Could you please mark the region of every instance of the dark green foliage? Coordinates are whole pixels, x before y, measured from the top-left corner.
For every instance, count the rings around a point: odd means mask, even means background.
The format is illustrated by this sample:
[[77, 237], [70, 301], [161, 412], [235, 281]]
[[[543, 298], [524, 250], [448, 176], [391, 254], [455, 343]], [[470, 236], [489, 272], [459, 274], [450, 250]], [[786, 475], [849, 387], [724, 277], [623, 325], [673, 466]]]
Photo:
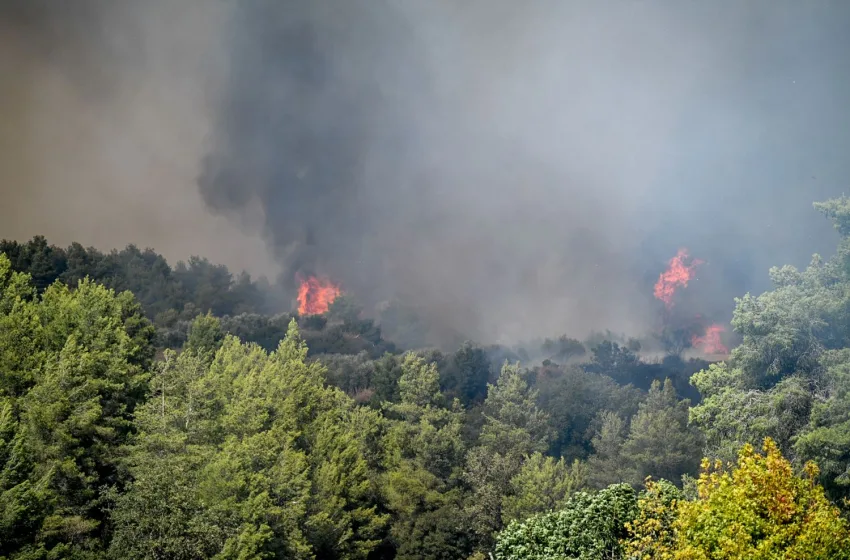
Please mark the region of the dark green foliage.
[[456, 402], [452, 408], [445, 408], [445, 399], [439, 388], [439, 376], [435, 364], [426, 362], [414, 354], [407, 354], [402, 364], [402, 373], [398, 381], [399, 403], [387, 405], [387, 412], [394, 421], [389, 429], [385, 443], [385, 472], [381, 479], [387, 507], [394, 517], [390, 535], [392, 543], [397, 551], [397, 558], [412, 559], [465, 557], [471, 550], [472, 539], [463, 514], [463, 496], [458, 473], [465, 456], [465, 445], [461, 437], [462, 411]]
[[15, 271], [24, 272], [30, 275], [32, 283], [40, 293], [67, 272], [68, 266], [64, 253], [61, 249], [49, 245], [43, 236], [36, 236], [29, 242], [25, 244], [20, 244], [14, 241], [0, 240], [0, 253], [5, 253]]
[[222, 331], [235, 336], [246, 342], [251, 342], [257, 344], [267, 351], [272, 352], [284, 337], [289, 323], [293, 318], [290, 314], [265, 315], [254, 313], [243, 313], [238, 315], [226, 316], [220, 318]]
[[630, 386], [623, 387], [609, 377], [589, 372], [575, 366], [559, 367], [550, 367], [537, 368], [535, 387], [538, 391], [540, 408], [548, 412], [555, 435], [550, 447], [550, 452], [555, 456], [563, 455], [569, 458], [584, 458], [592, 452], [591, 441], [594, 430], [594, 421], [603, 410], [616, 410], [628, 420], [637, 410], [638, 404], [642, 398], [640, 391]]
[[483, 401], [487, 393], [487, 385], [491, 378], [491, 362], [482, 348], [476, 347], [466, 341], [447, 361], [446, 365], [441, 369], [441, 384], [448, 395], [460, 399], [464, 405], [469, 406]]
[[[235, 315], [251, 312], [268, 312], [280, 307], [267, 284], [252, 281], [246, 272], [234, 277], [225, 266], [211, 264], [207, 259], [193, 257], [187, 262], [180, 262], [172, 269], [164, 258], [151, 249], [141, 250], [132, 244], [123, 250], [106, 253], [74, 243], [66, 249], [49, 245], [44, 237], [38, 236], [23, 244], [12, 241], [0, 240], [0, 252], [8, 254], [13, 270], [30, 274], [39, 293], [57, 280], [72, 286], [87, 277], [118, 292], [131, 291], [141, 304], [148, 317], [155, 318], [174, 310], [184, 319], [190, 320], [199, 313], [210, 311], [217, 315]], [[168, 317], [162, 317], [167, 324]]]
[[661, 477], [678, 483], [684, 475], [696, 475], [701, 457], [703, 440], [701, 434], [693, 427], [688, 425], [688, 402], [679, 400], [671, 383], [668, 379], [663, 385], [657, 381], [654, 382], [645, 400], [639, 405], [637, 413], [627, 421], [612, 410], [600, 414], [598, 431], [593, 439], [595, 454], [589, 461], [590, 470], [589, 477], [596, 487], [603, 487], [612, 483], [627, 482], [638, 488], [649, 475]]
[[329, 383], [339, 388], [360, 402], [371, 402], [376, 392], [372, 389], [376, 372], [376, 362], [370, 359], [366, 351], [355, 355], [337, 354], [328, 354], [317, 357], [328, 370], [327, 378]]
[[[610, 340], [604, 340], [592, 349], [592, 360], [583, 366], [586, 371], [608, 376], [622, 385], [632, 385], [643, 390], [649, 390], [653, 382], [670, 379], [680, 396], [695, 401], [699, 400], [699, 394], [689, 383], [690, 375], [708, 366], [706, 361], [698, 359], [683, 360], [678, 353], [667, 354], [661, 361], [643, 361], [635, 353], [640, 350], [640, 343], [632, 339], [625, 347]], [[690, 334], [686, 337], [690, 342]]]
[[689, 381], [693, 374], [706, 368], [709, 366], [709, 362], [705, 360], [697, 358], [691, 358], [685, 361], [679, 355], [667, 355], [657, 364], [652, 364], [657, 366], [657, 371], [651, 373], [650, 375], [653, 381], [657, 380], [661, 381], [669, 379], [680, 398], [688, 399], [694, 404], [698, 403], [700, 399], [700, 394]]
[[637, 485], [650, 475], [676, 482], [680, 481], [684, 474], [696, 475], [700, 462], [703, 441], [700, 433], [693, 427], [688, 425], [689, 402], [679, 400], [671, 382], [667, 380], [663, 385], [657, 381], [653, 383], [645, 401], [640, 404], [637, 414], [631, 418], [629, 433], [622, 447], [622, 460], [635, 471], [633, 484]]
[[374, 362], [374, 371], [372, 375], [372, 382], [371, 389], [374, 390], [373, 402], [377, 403], [390, 402], [397, 402], [399, 398], [398, 381], [402, 375], [401, 361], [398, 357], [390, 354], [386, 354]]
[[647, 389], [652, 382], [651, 369], [641, 362], [636, 354], [627, 348], [609, 340], [605, 340], [598, 345], [592, 348], [592, 360], [584, 367], [589, 372], [607, 375], [619, 383], [624, 384], [633, 384], [637, 387]]
[[304, 330], [313, 331], [320, 331], [324, 329], [328, 322], [328, 318], [322, 315], [307, 315], [300, 318], [299, 327]]
[[[370, 348], [353, 355], [349, 349], [345, 348], [341, 351], [315, 356], [329, 368], [328, 381], [360, 401], [375, 404], [397, 400], [397, 384], [401, 374], [401, 361], [398, 356], [385, 352], [382, 357], [375, 359], [374, 352], [376, 348]], [[480, 403], [486, 395], [488, 379], [492, 376], [491, 363], [483, 349], [465, 343], [456, 353], [447, 355], [435, 350], [419, 352], [423, 359], [437, 365], [440, 388], [449, 402], [455, 398], [468, 407]], [[305, 337], [309, 344], [312, 339]], [[389, 346], [383, 342], [382, 347]]]
[[482, 409], [484, 420], [478, 440], [478, 445], [468, 453], [463, 478], [471, 490], [471, 499], [466, 508], [472, 529], [476, 532], [481, 546], [488, 548], [492, 545], [492, 536], [503, 527], [507, 520], [504, 513], [506, 499], [514, 496], [513, 482], [530, 456], [543, 451], [548, 447], [551, 433], [546, 413], [538, 408], [536, 391], [529, 388], [518, 366], [505, 364], [495, 385], [490, 385]]
[[398, 382], [402, 374], [402, 357], [388, 353], [377, 359], [372, 359], [365, 350], [356, 355], [342, 354], [327, 354], [315, 357], [328, 368], [328, 382], [338, 387], [361, 403], [366, 403], [379, 408], [384, 402], [397, 402], [399, 398]]
[[[170, 267], [165, 258], [151, 249], [141, 250], [132, 244], [123, 250], [106, 253], [74, 243], [66, 249], [48, 245], [44, 237], [36, 237], [23, 245], [14, 241], [0, 241], [0, 252], [9, 252], [13, 270], [30, 274], [38, 293], [57, 280], [73, 287], [87, 277], [119, 292], [132, 291], [145, 314], [157, 327], [157, 345], [161, 348], [179, 348], [186, 342], [192, 321], [200, 314], [209, 313], [220, 318], [223, 331], [238, 336], [243, 340], [257, 343], [271, 352], [284, 337], [291, 315], [281, 313], [290, 305], [279, 294], [284, 292], [280, 287], [271, 287], [264, 278], [254, 282], [246, 272], [234, 276], [226, 267], [210, 263], [207, 259], [195, 257]], [[300, 327], [313, 355], [330, 353], [353, 354], [366, 350], [373, 359], [395, 350], [395, 346], [382, 338], [381, 328], [371, 319], [359, 317], [362, 309], [346, 295], [336, 300], [327, 316], [309, 316], [300, 318]]]

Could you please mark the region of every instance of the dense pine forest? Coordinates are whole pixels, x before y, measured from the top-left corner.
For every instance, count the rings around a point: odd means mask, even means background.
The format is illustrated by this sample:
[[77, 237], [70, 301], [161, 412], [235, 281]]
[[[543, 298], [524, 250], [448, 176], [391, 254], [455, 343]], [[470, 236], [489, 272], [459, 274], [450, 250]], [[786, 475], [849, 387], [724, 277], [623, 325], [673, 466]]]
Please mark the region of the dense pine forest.
[[[411, 349], [391, 342], [380, 320], [366, 318], [353, 300], [342, 295], [322, 314], [298, 314], [274, 286], [196, 258], [172, 267], [156, 252], [132, 247], [107, 253], [76, 245], [60, 249], [43, 238], [0, 243], [0, 557], [12, 560], [130, 558], [169, 559], [233, 558], [362, 559], [827, 559], [850, 558], [850, 269], [850, 198], [815, 204], [843, 237], [832, 258], [815, 257], [804, 271], [786, 265], [769, 270], [775, 287], [760, 295], [740, 294], [731, 325], [742, 341], [723, 362], [685, 359], [672, 350], [664, 359], [641, 359], [639, 343], [596, 338], [581, 341], [557, 336], [530, 347], [479, 346], [468, 341], [455, 349]], [[391, 330], [408, 333], [414, 327], [397, 320]]]

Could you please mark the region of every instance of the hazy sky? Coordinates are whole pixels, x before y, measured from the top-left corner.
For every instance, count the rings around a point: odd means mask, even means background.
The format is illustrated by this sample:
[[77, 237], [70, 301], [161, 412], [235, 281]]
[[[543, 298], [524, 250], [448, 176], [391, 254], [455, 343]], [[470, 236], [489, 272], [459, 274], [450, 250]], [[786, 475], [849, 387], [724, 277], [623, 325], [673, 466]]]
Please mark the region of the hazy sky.
[[0, 99], [5, 124], [0, 129], [0, 237], [25, 238], [40, 232], [62, 245], [74, 239], [106, 249], [131, 242], [152, 246], [174, 260], [198, 253], [235, 267], [292, 277], [298, 268], [328, 273], [370, 305], [398, 293], [430, 310], [433, 320], [481, 339], [496, 340], [607, 328], [637, 332], [654, 324], [659, 310], [650, 288], [666, 261], [682, 245], [707, 262], [692, 287], [695, 311], [727, 319], [735, 295], [764, 288], [770, 264], [805, 264], [813, 251], [829, 252], [835, 241], [829, 225], [811, 210], [811, 201], [844, 192], [850, 176], [850, 54], [850, 5], [843, 1], [505, 0], [316, 0], [310, 1], [78, 0], [72, 9], [58, 2], [6, 0], [0, 9]]
[[142, 2], [77, 0], [68, 3], [45, 0], [1, 0], [0, 5], [0, 109], [4, 125], [0, 129], [0, 237], [24, 239], [43, 233], [53, 243], [66, 244], [74, 240], [103, 249], [120, 248], [129, 243], [153, 247], [175, 260], [199, 253], [235, 267], [276, 272], [260, 240], [244, 235], [231, 222], [210, 217], [197, 193], [196, 178], [211, 130], [212, 95], [207, 86], [218, 80], [213, 61], [224, 54], [213, 30], [222, 26], [216, 2], [154, 0]]

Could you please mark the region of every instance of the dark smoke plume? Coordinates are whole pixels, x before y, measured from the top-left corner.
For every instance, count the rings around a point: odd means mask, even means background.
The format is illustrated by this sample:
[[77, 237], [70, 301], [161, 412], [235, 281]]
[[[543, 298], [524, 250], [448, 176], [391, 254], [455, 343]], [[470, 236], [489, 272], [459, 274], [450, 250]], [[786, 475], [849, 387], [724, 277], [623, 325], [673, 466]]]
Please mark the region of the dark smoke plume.
[[[210, 207], [225, 213], [237, 212], [251, 202], [259, 201], [267, 216], [261, 229], [284, 266], [287, 281], [297, 272], [316, 273], [320, 268], [354, 282], [357, 267], [378, 275], [374, 243], [366, 237], [386, 235], [385, 225], [395, 211], [403, 212], [399, 169], [394, 169], [392, 161], [404, 157], [417, 88], [409, 88], [418, 81], [421, 88], [427, 87], [426, 76], [413, 73], [425, 67], [412, 51], [415, 40], [391, 3], [371, 0], [341, 2], [287, 1], [242, 3], [228, 32], [233, 44], [227, 93], [218, 122], [215, 150], [206, 160], [200, 183], [202, 195]], [[371, 286], [369, 281], [356, 286], [360, 294]], [[380, 169], [368, 168], [377, 159]]]
[[219, 212], [236, 212], [249, 201], [258, 200], [267, 214], [263, 230], [291, 278], [295, 271], [320, 269], [336, 276], [362, 297], [377, 300], [400, 290], [452, 316], [450, 322], [491, 338], [542, 329], [641, 325], [640, 315], [652, 316], [651, 281], [680, 245], [707, 261], [694, 291], [703, 296], [699, 311], [727, 318], [733, 295], [763, 287], [769, 265], [790, 261], [804, 265], [810, 253], [828, 247], [829, 231], [810, 210], [811, 200], [833, 193], [848, 171], [812, 149], [812, 143], [846, 141], [847, 132], [835, 123], [850, 73], [840, 47], [848, 45], [837, 22], [847, 22], [848, 10], [835, 3], [730, 3], [604, 2], [592, 4], [544, 2], [401, 3], [322, 1], [244, 3], [233, 25], [231, 73], [217, 131], [217, 144], [200, 185], [206, 201]]
[[[206, 233], [223, 216], [249, 234], [262, 236], [287, 283], [299, 272], [328, 274], [369, 306], [396, 296], [428, 311], [433, 325], [487, 342], [609, 328], [636, 334], [658, 326], [661, 309], [651, 292], [659, 273], [681, 246], [705, 263], [676, 306], [676, 314], [712, 322], [727, 322], [736, 295], [767, 288], [767, 267], [788, 262], [804, 267], [812, 252], [830, 252], [835, 233], [811, 208], [811, 201], [842, 193], [850, 180], [850, 114], [845, 107], [850, 95], [850, 4], [825, 0], [772, 0], [700, 2], [644, 1], [383, 0], [79, 1], [89, 8], [66, 20], [61, 2], [39, 2], [39, 13], [4, 10], [16, 32], [0, 37], [36, 62], [61, 69], [88, 112], [53, 99], [8, 111], [16, 116], [50, 113], [109, 125], [87, 155], [85, 168], [121, 178], [108, 211], [55, 212], [48, 221], [26, 195], [8, 193], [32, 180], [4, 181], [4, 197], [27, 211], [13, 213], [18, 222], [49, 224], [73, 238], [104, 214], [109, 221], [90, 236], [111, 242], [143, 199], [148, 216], [136, 233], [164, 251], [212, 254], [238, 236]], [[71, 200], [91, 192], [89, 175], [74, 168], [70, 141], [46, 150], [41, 142], [8, 144], [38, 172], [39, 199]], [[58, 157], [76, 178], [72, 198], [60, 172], [41, 177]], [[172, 167], [182, 170], [178, 179], [127, 180]], [[249, 253], [234, 246], [219, 253], [229, 264]], [[179, 193], [180, 205], [161, 203], [166, 193]], [[123, 150], [128, 134], [142, 150]], [[203, 203], [216, 218], [199, 211]]]

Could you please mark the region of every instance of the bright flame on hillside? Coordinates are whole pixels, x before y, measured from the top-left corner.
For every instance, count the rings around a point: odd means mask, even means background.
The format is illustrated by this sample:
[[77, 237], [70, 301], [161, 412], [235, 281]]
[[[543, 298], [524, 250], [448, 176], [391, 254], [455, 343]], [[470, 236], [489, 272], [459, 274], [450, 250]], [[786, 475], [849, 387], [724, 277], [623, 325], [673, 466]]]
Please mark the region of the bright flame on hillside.
[[[677, 255], [670, 260], [668, 265], [668, 269], [660, 274], [659, 278], [655, 285], [654, 292], [655, 297], [663, 302], [667, 308], [672, 307], [674, 295], [679, 287], [686, 287], [695, 274], [695, 268], [704, 262], [696, 259], [690, 259], [688, 252], [683, 248], [678, 251]], [[687, 264], [686, 265], [686, 261], [691, 261]]]
[[708, 355], [725, 355], [729, 352], [727, 347], [723, 344], [721, 336], [725, 329], [722, 325], [714, 324], [707, 327], [703, 336], [694, 336], [691, 341], [693, 346], [701, 350]]
[[341, 288], [326, 278], [311, 276], [304, 279], [300, 279], [300, 284], [297, 297], [299, 305], [298, 310], [299, 314], [304, 315], [313, 315], [326, 313], [333, 302], [342, 292]]

